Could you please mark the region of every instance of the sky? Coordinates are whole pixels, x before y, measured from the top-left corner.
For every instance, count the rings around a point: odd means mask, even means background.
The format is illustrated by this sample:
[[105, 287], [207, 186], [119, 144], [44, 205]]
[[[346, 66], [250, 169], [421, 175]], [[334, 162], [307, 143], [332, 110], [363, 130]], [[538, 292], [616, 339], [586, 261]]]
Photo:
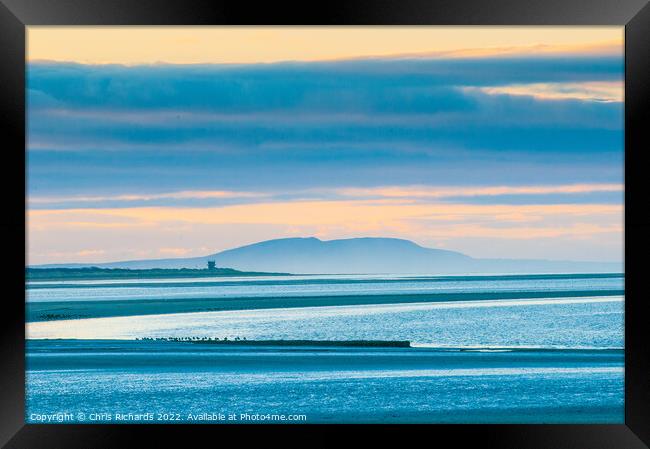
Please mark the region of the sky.
[[315, 236], [324, 240], [368, 236], [406, 238], [424, 246], [454, 250], [476, 257], [612, 261], [623, 260], [623, 27], [27, 27], [27, 186], [28, 264], [102, 261], [197, 256], [273, 238]]

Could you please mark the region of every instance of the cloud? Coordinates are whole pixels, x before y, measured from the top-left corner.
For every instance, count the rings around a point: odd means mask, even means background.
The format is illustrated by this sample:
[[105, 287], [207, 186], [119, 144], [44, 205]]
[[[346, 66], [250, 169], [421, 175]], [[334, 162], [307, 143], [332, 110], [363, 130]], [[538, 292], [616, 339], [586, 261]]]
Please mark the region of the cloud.
[[181, 191], [177, 192], [158, 193], [144, 194], [132, 194], [100, 196], [84, 196], [80, 195], [60, 197], [29, 197], [29, 203], [34, 205], [72, 202], [77, 203], [91, 203], [96, 204], [104, 202], [124, 202], [147, 201], [165, 199], [213, 199], [236, 198], [262, 198], [270, 195], [267, 193], [243, 192], [227, 191]]
[[408, 198], [437, 198], [486, 196], [519, 195], [564, 194], [603, 192], [623, 192], [623, 184], [612, 183], [608, 184], [583, 184], [528, 186], [497, 186], [475, 187], [451, 187], [437, 186], [433, 187], [421, 186], [402, 186], [367, 188], [352, 188], [340, 189], [336, 192], [344, 196], [361, 197]]
[[622, 81], [620, 82], [595, 82], [573, 83], [539, 83], [499, 86], [493, 87], [465, 88], [471, 91], [473, 89], [492, 95], [503, 95], [528, 96], [543, 100], [561, 100], [570, 99], [587, 101], [606, 102], [623, 102], [624, 92], [624, 86]]
[[[288, 191], [269, 190], [265, 192], [233, 191], [185, 191], [158, 193], [140, 193], [94, 196], [73, 195], [67, 196], [29, 196], [28, 203], [30, 208], [42, 208], [55, 207], [59, 209], [74, 209], [80, 207], [100, 208], [123, 207], [131, 207], [139, 205], [190, 207], [198, 205], [207, 206], [218, 206], [272, 202], [316, 200], [324, 201], [331, 200], [398, 199], [404, 201], [438, 203], [442, 201], [461, 202], [468, 199], [482, 199], [498, 203], [504, 198], [519, 197], [521, 202], [542, 200], [547, 203], [556, 203], [562, 199], [557, 196], [567, 196], [569, 202], [581, 202], [585, 195], [608, 193], [622, 194], [624, 187], [622, 183], [539, 185], [505, 186], [430, 186], [422, 185], [384, 186], [364, 188], [351, 187], [345, 188], [311, 188]], [[596, 195], [591, 202], [602, 200], [602, 196]]]
[[[348, 103], [359, 107], [392, 108], [395, 100], [415, 111], [436, 106], [432, 102], [449, 98], [444, 86], [489, 86], [538, 83], [568, 83], [622, 80], [623, 60], [621, 56], [571, 57], [539, 57], [452, 59], [379, 59], [328, 62], [227, 65], [98, 66], [87, 66], [79, 64], [29, 64], [27, 82], [30, 95], [30, 107], [51, 106], [52, 99], [70, 108], [79, 107], [136, 110], [178, 108], [203, 111], [242, 112], [256, 112], [307, 106], [314, 111], [335, 110]], [[425, 97], [407, 94], [418, 88], [424, 88]], [[38, 92], [49, 99], [46, 105], [34, 95]], [[455, 103], [445, 102], [445, 108]]]
[[158, 189], [161, 178], [170, 190], [252, 189], [281, 184], [285, 189], [317, 183], [374, 184], [388, 175], [397, 183], [419, 183], [435, 177], [442, 184], [453, 182], [463, 170], [477, 183], [494, 182], [495, 170], [501, 171], [504, 183], [539, 182], [544, 165], [552, 163], [549, 182], [619, 181], [622, 177], [623, 125], [623, 104], [567, 99], [547, 102], [534, 96], [492, 95], [479, 89], [535, 83], [620, 83], [623, 76], [622, 57], [539, 57], [401, 60], [381, 58], [368, 61], [348, 61], [222, 66], [87, 66], [76, 64], [31, 64], [28, 71], [28, 163], [30, 192], [62, 193], [63, 189], [82, 191], [92, 196], [109, 187], [118, 176], [120, 186], [133, 191]]
[[528, 251], [539, 242], [559, 254], [596, 248], [592, 253], [601, 260], [620, 248], [622, 219], [623, 157], [623, 103], [617, 100], [624, 73], [622, 55], [584, 55], [447, 55], [452, 57], [387, 57], [341, 61], [226, 65], [87, 66], [80, 64], [29, 64], [27, 72], [28, 99], [27, 164], [29, 238], [38, 254], [65, 252], [58, 242], [79, 243], [78, 252], [94, 247], [94, 241], [106, 242], [106, 258], [161, 254], [159, 249], [205, 248], [222, 248], [275, 237], [305, 235], [332, 237], [387, 235], [473, 252], [468, 243], [497, 239], [517, 256], [517, 240]]
[[169, 255], [179, 257], [184, 256], [189, 254], [193, 251], [192, 250], [187, 248], [160, 248], [158, 252], [162, 255], [169, 256]]
[[105, 209], [32, 210], [28, 212], [29, 226], [69, 227], [82, 226], [89, 222], [99, 226], [125, 226], [158, 225], [166, 223], [219, 224], [245, 224], [342, 226], [355, 223], [368, 226], [375, 224], [406, 223], [415, 220], [433, 220], [467, 222], [517, 223], [538, 221], [550, 217], [574, 218], [602, 216], [608, 216], [620, 219], [622, 215], [622, 205], [593, 204], [509, 205], [438, 204], [423, 204], [405, 200], [382, 200], [309, 201], [262, 203], [216, 207], [188, 208], [160, 207], [141, 207]]
[[74, 254], [80, 257], [95, 256], [101, 255], [105, 253], [105, 251], [103, 250], [92, 249], [88, 250], [84, 250], [78, 251]]
[[[549, 57], [379, 59], [329, 62], [233, 65], [89, 66], [78, 64], [30, 64], [27, 72], [29, 189], [52, 192], [65, 186], [92, 193], [119, 175], [121, 187], [152, 190], [163, 176], [172, 190], [227, 190], [248, 180], [306, 184], [328, 178], [333, 169], [363, 184], [374, 183], [374, 171], [404, 173], [400, 182], [417, 182], [427, 171], [445, 183], [454, 178], [456, 170], [485, 168], [475, 182], [485, 182], [491, 168], [485, 161], [501, 161], [508, 176], [534, 177], [540, 160], [554, 158], [555, 174], [571, 167], [577, 179], [563, 179], [567, 182], [600, 181], [592, 172], [612, 172], [623, 149], [623, 111], [621, 103], [585, 101], [574, 97], [553, 101], [541, 100], [533, 95], [494, 95], [484, 89], [508, 89], [521, 85], [586, 86], [623, 82], [623, 61], [621, 57], [595, 56]], [[280, 176], [268, 179], [275, 170]]]

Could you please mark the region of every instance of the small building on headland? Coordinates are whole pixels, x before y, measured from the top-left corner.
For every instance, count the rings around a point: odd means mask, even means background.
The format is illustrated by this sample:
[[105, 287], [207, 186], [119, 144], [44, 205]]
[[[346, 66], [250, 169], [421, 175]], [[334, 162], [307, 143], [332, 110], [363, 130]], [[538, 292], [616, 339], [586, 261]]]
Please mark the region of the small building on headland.
[[208, 270], [216, 270], [216, 262], [213, 260], [207, 260]]

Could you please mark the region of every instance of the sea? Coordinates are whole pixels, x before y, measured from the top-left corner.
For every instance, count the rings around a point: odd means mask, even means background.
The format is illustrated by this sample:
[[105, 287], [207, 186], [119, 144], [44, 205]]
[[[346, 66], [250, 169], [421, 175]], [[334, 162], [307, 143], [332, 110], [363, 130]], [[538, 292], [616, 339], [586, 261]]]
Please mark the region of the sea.
[[[151, 279], [66, 280], [29, 282], [27, 286], [26, 422], [58, 423], [226, 423], [624, 423], [624, 274], [582, 274], [459, 276], [330, 275]], [[336, 343], [348, 341], [360, 342], [355, 347]], [[409, 342], [407, 346], [391, 346], [390, 342]]]

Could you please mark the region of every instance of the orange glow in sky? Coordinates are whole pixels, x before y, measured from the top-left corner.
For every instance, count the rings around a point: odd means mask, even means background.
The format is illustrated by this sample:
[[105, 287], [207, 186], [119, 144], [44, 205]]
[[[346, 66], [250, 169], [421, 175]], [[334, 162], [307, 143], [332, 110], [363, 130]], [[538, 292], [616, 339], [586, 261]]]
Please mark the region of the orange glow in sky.
[[359, 27], [167, 27], [159, 26], [129, 27], [30, 26], [27, 30], [27, 55], [29, 60], [71, 61], [89, 64], [119, 63], [129, 65], [163, 63], [185, 64], [198, 63], [268, 63], [282, 61], [313, 61], [378, 56], [428, 54], [443, 56], [484, 56], [510, 54], [581, 53], [621, 53], [624, 35], [622, 27], [551, 27], [547, 26], [527, 27], [512, 26], [504, 27], [448, 27], [443, 26]]

